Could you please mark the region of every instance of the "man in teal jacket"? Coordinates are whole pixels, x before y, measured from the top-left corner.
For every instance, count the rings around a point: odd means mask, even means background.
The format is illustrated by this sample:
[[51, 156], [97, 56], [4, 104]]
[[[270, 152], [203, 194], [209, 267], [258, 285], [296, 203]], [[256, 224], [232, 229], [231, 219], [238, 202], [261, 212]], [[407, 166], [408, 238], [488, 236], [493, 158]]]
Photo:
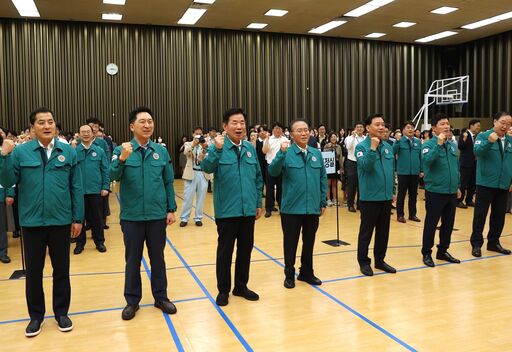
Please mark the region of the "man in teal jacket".
[[472, 253], [474, 257], [480, 257], [483, 243], [483, 231], [489, 207], [491, 207], [491, 211], [488, 237], [487, 250], [509, 255], [511, 251], [503, 247], [499, 240], [504, 226], [508, 193], [512, 191], [512, 137], [506, 134], [512, 125], [512, 118], [509, 112], [501, 112], [494, 117], [494, 128], [478, 135], [474, 145], [474, 152], [478, 160], [477, 165], [477, 192], [473, 223], [473, 229], [471, 237]]
[[[88, 125], [82, 125], [79, 130], [81, 143], [76, 147], [78, 166], [81, 170], [82, 178], [82, 183], [84, 192], [85, 218], [86, 223], [91, 229], [94, 242], [99, 252], [106, 252], [105, 240], [104, 236], [103, 207], [103, 198], [108, 196], [110, 184], [108, 172], [109, 164], [105, 152], [99, 147], [93, 144], [93, 137], [92, 128]], [[80, 236], [77, 239], [74, 254], [80, 254], [84, 249], [86, 242], [86, 226], [83, 226]]]
[[414, 137], [415, 125], [410, 121], [406, 121], [403, 125], [402, 129], [403, 135], [397, 133], [396, 137], [397, 141], [393, 145], [393, 151], [396, 157], [397, 161], [398, 189], [397, 202], [397, 218], [398, 222], [405, 223], [404, 202], [407, 191], [409, 195], [408, 207], [409, 209], [409, 220], [417, 222], [421, 220], [416, 216], [417, 212], [417, 206], [416, 208], [419, 178], [421, 174], [421, 142], [418, 138]]
[[114, 150], [110, 170], [110, 179], [120, 181], [120, 222], [124, 237], [126, 262], [124, 294], [127, 304], [122, 313], [122, 320], [129, 320], [134, 318], [142, 296], [142, 289], [140, 267], [145, 242], [148, 249], [148, 253], [151, 265], [151, 289], [155, 301], [154, 306], [169, 314], [175, 314], [177, 309], [167, 296], [167, 280], [164, 253], [166, 241], [166, 227], [174, 223], [176, 207], [174, 187], [173, 186], [174, 178], [171, 159], [166, 149], [162, 146], [150, 140], [154, 130], [153, 114], [148, 107], [138, 107], [129, 114], [130, 129], [135, 137], [129, 142], [125, 142]]
[[300, 272], [297, 279], [313, 285], [321, 285], [322, 281], [314, 275], [313, 264], [313, 250], [316, 234], [319, 224], [319, 216], [323, 214], [326, 206], [327, 178], [321, 152], [315, 148], [308, 148], [309, 130], [308, 124], [303, 120], [295, 120], [290, 125], [291, 136], [294, 143], [289, 147], [289, 141], [283, 142], [276, 156], [268, 167], [269, 174], [273, 177], [278, 177], [282, 175], [282, 184], [283, 190], [280, 211], [284, 242], [285, 272], [284, 288], [295, 288], [295, 263], [297, 248], [301, 230], [303, 235], [303, 241]]
[[25, 334], [28, 338], [40, 334], [45, 314], [45, 304], [42, 279], [47, 247], [53, 268], [53, 301], [54, 313], [60, 330], [65, 332], [73, 329], [73, 325], [68, 316], [71, 292], [69, 270], [70, 230], [73, 238], [80, 234], [84, 214], [83, 193], [80, 169], [77, 166], [77, 158], [75, 150], [70, 146], [57, 140], [55, 136], [55, 121], [52, 112], [46, 108], [38, 108], [31, 113], [30, 120], [36, 139], [14, 148], [14, 142], [7, 139], [3, 143], [0, 161], [0, 183], [6, 188], [17, 184], [19, 195], [18, 199], [20, 222], [23, 232], [23, 243], [25, 252], [26, 272], [26, 295], [29, 314], [31, 320], [26, 329]]
[[201, 163], [201, 167], [204, 172], [214, 174], [214, 207], [218, 236], [216, 267], [217, 285], [219, 292], [215, 302], [220, 306], [228, 305], [231, 286], [231, 264], [235, 240], [237, 244], [237, 255], [235, 267], [235, 275], [233, 295], [242, 297], [248, 300], [255, 301], [259, 299], [258, 295], [247, 287], [249, 277], [250, 259], [254, 241], [254, 222], [262, 215], [262, 202], [261, 197], [263, 185], [263, 180], [255, 149], [251, 143], [243, 140], [246, 133], [246, 116], [243, 110], [238, 108], [234, 108], [226, 111], [223, 116], [223, 125], [226, 137], [221, 135], [216, 137], [213, 144], [208, 148], [208, 153]]
[[396, 269], [391, 266], [384, 261], [388, 245], [391, 209], [391, 205], [394, 197], [394, 157], [392, 147], [387, 143], [382, 143], [385, 132], [385, 123], [382, 114], [375, 114], [368, 117], [364, 122], [369, 136], [356, 146], [355, 155], [357, 160], [358, 180], [360, 191], [359, 200], [360, 198], [361, 221], [358, 239], [358, 260], [361, 272], [367, 276], [373, 276], [373, 271], [370, 265], [371, 261], [368, 255], [368, 248], [375, 228], [375, 241], [374, 250], [375, 268], [391, 273], [396, 273]]
[[457, 201], [460, 196], [460, 180], [458, 154], [458, 146], [446, 137], [451, 128], [448, 116], [442, 113], [437, 113], [432, 120], [433, 137], [422, 145], [422, 155], [425, 185], [426, 209], [426, 215], [423, 233], [422, 255], [424, 264], [430, 267], [435, 266], [431, 256], [434, 243], [435, 232], [439, 221], [441, 218], [440, 237], [436, 258], [437, 259], [455, 263], [461, 262], [447, 252], [450, 244], [455, 218]]

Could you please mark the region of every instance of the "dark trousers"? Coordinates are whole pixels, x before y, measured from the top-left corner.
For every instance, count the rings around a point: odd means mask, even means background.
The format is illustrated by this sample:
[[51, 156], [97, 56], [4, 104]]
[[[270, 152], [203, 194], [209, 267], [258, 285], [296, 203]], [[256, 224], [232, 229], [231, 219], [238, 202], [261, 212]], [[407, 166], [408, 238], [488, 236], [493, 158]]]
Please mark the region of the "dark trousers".
[[476, 185], [476, 167], [460, 167], [460, 180], [461, 184], [460, 188], [461, 194], [461, 198], [457, 201], [461, 202], [465, 201], [467, 204], [473, 202], [473, 197], [475, 193]]
[[103, 224], [106, 225], [107, 223], [107, 217], [110, 216], [111, 212], [110, 211], [109, 200], [109, 196], [105, 196], [107, 197], [101, 197], [102, 199], [103, 207], [102, 205], [103, 215]]
[[[84, 196], [85, 218], [87, 225], [91, 228], [92, 234], [93, 239], [96, 246], [105, 243], [104, 232], [103, 212], [104, 198], [108, 198], [97, 194], [88, 194]], [[81, 232], [76, 241], [77, 246], [85, 247], [86, 241], [86, 226], [83, 226]]]
[[[281, 203], [282, 185], [282, 176], [274, 177], [267, 173], [266, 178], [266, 192], [265, 205], [266, 211], [271, 211], [275, 205], [275, 201], [277, 201], [279, 208]], [[274, 186], [276, 186], [276, 193], [274, 197]]]
[[438, 246], [438, 253], [444, 253], [448, 250], [451, 240], [451, 236], [453, 229], [455, 218], [457, 199], [457, 194], [444, 194], [434, 193], [426, 191], [425, 193], [426, 199], [425, 205], [426, 209], [426, 216], [424, 225], [423, 236], [422, 254], [424, 255], [432, 253], [432, 248], [434, 244], [434, 239], [437, 226], [440, 219], [441, 219], [440, 235], [440, 242]]
[[7, 230], [7, 211], [6, 207], [5, 202], [0, 201], [0, 257], [6, 256], [7, 254], [8, 245]]
[[398, 184], [397, 207], [397, 213], [398, 217], [404, 217], [404, 205], [406, 193], [408, 193], [409, 197], [408, 203], [409, 213], [409, 217], [414, 217], [417, 213], [416, 202], [417, 204], [417, 194], [419, 179], [419, 175], [398, 175]]
[[[268, 164], [265, 160], [264, 162], [259, 163], [262, 176], [263, 180], [265, 180], [265, 184], [267, 181], [267, 174]], [[264, 190], [262, 195], [266, 197], [266, 194]]]
[[476, 191], [476, 202], [474, 211], [472, 235], [470, 240], [473, 247], [481, 247], [483, 244], [483, 231], [489, 208], [491, 206], [491, 211], [488, 236], [488, 246], [494, 246], [499, 244], [499, 240], [504, 226], [508, 193], [508, 190], [504, 190], [500, 189], [477, 186]]
[[69, 254], [70, 244], [70, 233], [71, 225], [63, 226], [29, 227], [23, 227], [23, 244], [25, 253], [26, 275], [26, 297], [29, 315], [32, 320], [43, 320], [45, 313], [45, 301], [43, 287], [43, 271], [45, 264], [47, 246], [50, 257], [53, 270], [53, 312], [56, 317], [67, 316], [70, 304], [71, 291], [69, 274], [70, 258]]
[[216, 265], [217, 286], [220, 293], [229, 293], [231, 289], [231, 266], [234, 247], [236, 241], [237, 246], [235, 268], [235, 278], [234, 287], [242, 290], [246, 289], [249, 278], [249, 274], [251, 254], [254, 243], [254, 231], [255, 217], [236, 217], [234, 218], [216, 219], [218, 238]]
[[371, 260], [368, 256], [369, 247], [374, 229], [375, 229], [374, 254], [375, 263], [381, 263], [384, 259], [386, 254], [389, 236], [391, 206], [392, 200], [388, 201], [360, 201], [361, 223], [358, 238], [358, 251], [357, 255], [359, 264], [361, 266], [370, 264]]
[[[347, 159], [346, 164], [346, 168], [345, 173], [347, 177], [347, 183], [346, 187], [347, 193], [347, 207], [354, 207], [355, 199], [358, 185], [357, 162], [353, 161]], [[359, 208], [359, 199], [357, 202]]]
[[167, 300], [167, 284], [166, 269], [164, 257], [164, 251], [166, 240], [166, 219], [161, 220], [147, 221], [131, 221], [121, 220], [121, 227], [124, 236], [125, 250], [125, 280], [124, 295], [127, 303], [131, 305], [138, 305], [142, 297], [142, 291], [140, 267], [143, 253], [144, 243], [145, 241], [148, 252], [151, 268], [151, 287], [153, 296], [156, 301], [162, 301]]
[[285, 268], [284, 270], [286, 278], [294, 279], [296, 254], [301, 230], [302, 228], [302, 248], [300, 274], [306, 277], [313, 277], [313, 250], [316, 234], [319, 224], [319, 215], [307, 215], [285, 214], [281, 213], [281, 222], [284, 240], [283, 242], [284, 246]]

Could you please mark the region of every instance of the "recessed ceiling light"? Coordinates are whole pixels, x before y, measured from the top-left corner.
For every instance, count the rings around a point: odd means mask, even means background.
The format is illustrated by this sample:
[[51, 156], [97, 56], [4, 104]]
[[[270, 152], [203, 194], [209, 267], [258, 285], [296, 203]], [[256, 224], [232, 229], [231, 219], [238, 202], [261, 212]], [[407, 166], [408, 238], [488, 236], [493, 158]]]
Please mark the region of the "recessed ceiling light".
[[178, 22], [178, 24], [194, 25], [203, 15], [206, 11], [206, 9], [199, 9], [189, 8], [184, 14]]
[[371, 33], [365, 36], [367, 38], [378, 38], [382, 37], [386, 35], [385, 33], [381, 33], [375, 32], [377, 33]]
[[373, 0], [345, 14], [344, 16], [351, 17], [359, 17], [375, 10], [394, 1], [395, 0]]
[[261, 29], [265, 28], [268, 24], [262, 23], [253, 23], [249, 24], [246, 28], [253, 29]]
[[36, 6], [33, 0], [12, 0], [13, 3], [17, 10], [20, 15], [20, 16], [27, 17], [40, 17], [40, 15]]
[[307, 33], [318, 34], [322, 34], [335, 28], [347, 23], [347, 21], [337, 20], [336, 21], [332, 21], [325, 24], [321, 26], [312, 29]]
[[462, 26], [462, 28], [467, 29], [474, 29], [478, 28], [495, 23], [508, 19], [512, 18], [512, 11], [507, 13], [506, 13], [489, 18], [479, 21]]
[[108, 4], [121, 5], [125, 5], [126, 1], [127, 0], [103, 0], [103, 4]]
[[440, 14], [444, 15], [458, 10], [458, 8], [452, 7], [444, 6], [442, 7], [441, 7], [431, 11], [431, 13]]
[[194, 0], [194, 3], [208, 4], [212, 4], [216, 1], [214, 0]]
[[402, 28], [406, 28], [416, 25], [416, 23], [412, 22], [402, 22], [398, 23], [392, 26], [395, 27]]
[[439, 33], [422, 38], [416, 40], [416, 42], [425, 43], [433, 41], [447, 37], [458, 34], [457, 32], [449, 31], [445, 31]]
[[122, 15], [121, 14], [113, 13], [103, 13], [102, 16], [102, 20], [120, 20], [122, 19]]
[[270, 16], [281, 17], [287, 14], [289, 12], [286, 10], [271, 9], [265, 13], [266, 16]]

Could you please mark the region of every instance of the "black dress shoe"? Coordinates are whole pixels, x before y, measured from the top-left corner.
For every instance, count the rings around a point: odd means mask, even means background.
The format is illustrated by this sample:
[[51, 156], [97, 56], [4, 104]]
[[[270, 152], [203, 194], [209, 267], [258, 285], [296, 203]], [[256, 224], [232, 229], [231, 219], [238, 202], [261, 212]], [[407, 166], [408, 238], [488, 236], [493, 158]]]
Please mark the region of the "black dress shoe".
[[108, 230], [110, 228], [108, 224], [107, 226], [106, 223], [103, 228], [106, 230]]
[[290, 289], [294, 288], [295, 286], [295, 280], [292, 278], [286, 278], [284, 281], [284, 287]]
[[1, 262], [6, 264], [11, 262], [11, 260], [9, 256], [5, 255], [4, 255], [0, 257], [0, 260]]
[[13, 236], [11, 237], [15, 238], [19, 238], [20, 236], [20, 231], [18, 230], [19, 231], [14, 231], [13, 234]]
[[203, 226], [203, 225], [202, 221], [197, 221], [196, 220], [195, 225], [199, 227]]
[[272, 211], [277, 212], [278, 210], [275, 206], [274, 208], [273, 206]]
[[395, 273], [397, 272], [395, 268], [386, 263], [387, 262], [381, 261], [383, 262], [377, 263], [375, 264], [375, 268], [390, 273]]
[[438, 252], [437, 251], [436, 257], [436, 259], [441, 260], [443, 260], [452, 263], [460, 263], [460, 260], [455, 258], [447, 252], [442, 253]]
[[462, 202], [459, 202], [457, 205], [458, 208], [466, 209], [469, 207]]
[[34, 337], [38, 335], [41, 331], [41, 329], [44, 324], [44, 320], [41, 321], [37, 320], [31, 320], [27, 327], [25, 331], [25, 336], [28, 337]]
[[175, 306], [171, 301], [167, 300], [163, 301], [155, 301], [154, 306], [162, 310], [162, 312], [166, 313], [167, 314], [174, 314], [177, 312], [177, 308]]
[[297, 278], [297, 280], [307, 282], [308, 284], [318, 286], [322, 284], [322, 282], [320, 279], [313, 275], [309, 277], [299, 274]]
[[77, 241], [77, 239], [75, 238], [70, 238], [70, 243], [76, 243]]
[[348, 211], [354, 213], [356, 212], [356, 209], [352, 206], [353, 207], [350, 207], [349, 206]]
[[229, 300], [229, 294], [227, 293], [219, 293], [217, 296], [216, 300], [216, 304], [219, 306], [225, 306], [228, 304]]
[[71, 320], [68, 316], [60, 316], [62, 317], [57, 317], [56, 320], [58, 324], [58, 329], [62, 332], [68, 332], [72, 330], [73, 328], [73, 324]]
[[259, 300], [259, 295], [247, 288], [243, 289], [234, 288], [232, 292], [234, 296], [239, 296], [244, 298], [250, 301], [255, 301]]
[[410, 215], [409, 220], [416, 222], [421, 222], [421, 221], [417, 216], [413, 216], [411, 217]]
[[488, 251], [492, 251], [507, 255], [510, 255], [511, 253], [511, 251], [501, 246], [501, 244], [496, 244], [498, 245], [489, 246], [488, 244], [487, 249]]
[[371, 266], [367, 264], [360, 267], [360, 270], [363, 275], [368, 276], [373, 276], [374, 274], [372, 269]]
[[182, 227], [188, 226], [187, 225], [188, 223], [184, 221], [181, 221], [179, 226]]
[[83, 246], [79, 246], [77, 245], [74, 250], [73, 252], [76, 256], [77, 255], [83, 252], [84, 248]]
[[406, 223], [406, 221], [404, 217], [403, 216], [399, 216], [397, 219], [398, 222], [402, 223]]
[[466, 206], [471, 207], [475, 207], [475, 203], [473, 202], [466, 202]]
[[271, 216], [271, 214], [272, 216], [271, 211], [266, 211], [264, 216], [267, 218]]
[[139, 305], [129, 305], [129, 304], [123, 309], [122, 314], [122, 319], [125, 320], [130, 320], [134, 318], [136, 313], [139, 309]]
[[101, 244], [96, 247], [99, 252], [103, 253], [107, 251], [107, 249], [105, 245], [103, 244]]
[[481, 252], [481, 248], [479, 247], [473, 247], [472, 250], [472, 255], [475, 257], [481, 257], [482, 253]]
[[426, 266], [431, 267], [435, 267], [435, 263], [434, 263], [431, 255], [430, 254], [427, 254], [423, 255], [423, 262]]

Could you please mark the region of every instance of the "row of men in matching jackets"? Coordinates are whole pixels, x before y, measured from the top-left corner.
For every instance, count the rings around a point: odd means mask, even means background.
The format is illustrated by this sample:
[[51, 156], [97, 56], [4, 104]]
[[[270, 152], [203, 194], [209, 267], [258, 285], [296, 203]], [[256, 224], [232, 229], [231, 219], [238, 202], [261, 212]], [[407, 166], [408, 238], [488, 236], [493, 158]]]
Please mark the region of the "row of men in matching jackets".
[[[19, 185], [20, 221], [24, 231], [24, 245], [27, 256], [26, 297], [31, 320], [25, 331], [26, 336], [36, 336], [41, 331], [45, 310], [42, 277], [45, 254], [48, 246], [54, 269], [53, 278], [54, 312], [60, 331], [69, 331], [74, 327], [68, 316], [70, 297], [69, 268], [69, 230], [74, 238], [81, 234], [84, 215], [84, 173], [75, 149], [54, 139], [55, 125], [52, 112], [43, 108], [33, 112], [30, 117], [37, 139], [16, 148], [8, 141], [4, 142], [0, 159], [0, 183], [5, 187]], [[166, 241], [166, 226], [174, 223], [176, 207], [171, 160], [166, 149], [150, 140], [154, 130], [153, 113], [147, 108], [142, 107], [130, 112], [129, 121], [134, 138], [115, 149], [110, 166], [110, 180], [120, 180], [121, 227], [124, 235], [126, 264], [124, 293], [127, 304], [121, 316], [127, 321], [135, 316], [142, 296], [140, 270], [144, 242], [147, 246], [152, 271], [151, 286], [156, 307], [169, 314], [176, 313], [176, 306], [168, 299], [164, 252]], [[217, 304], [221, 306], [228, 304], [230, 292], [249, 300], [259, 300], [258, 294], [248, 288], [250, 258], [254, 240], [254, 223], [262, 214], [261, 194], [263, 182], [254, 147], [244, 139], [246, 116], [242, 109], [230, 109], [224, 114], [223, 123], [226, 137], [217, 136], [201, 164], [202, 171], [215, 174], [214, 205], [218, 236], [216, 268], [218, 289]], [[309, 127], [304, 120], [295, 120], [290, 127], [293, 143], [284, 142], [268, 170], [270, 174], [283, 177], [282, 223], [285, 255], [284, 286], [293, 289], [296, 278], [313, 285], [322, 284], [313, 271], [313, 249], [319, 217], [325, 210], [327, 181], [321, 154], [314, 148], [308, 148]], [[361, 188], [361, 224], [358, 242], [358, 261], [364, 275], [373, 275], [368, 256], [368, 248], [374, 228], [376, 233], [375, 248], [375, 268], [390, 272], [397, 271], [384, 261], [387, 247], [391, 204], [394, 193], [394, 158], [391, 146], [381, 142], [385, 125], [381, 115], [372, 115], [365, 122], [369, 136], [356, 150]], [[444, 137], [450, 123], [445, 115], [436, 115], [433, 121], [434, 138], [421, 147], [427, 190], [427, 211], [422, 252], [425, 265], [434, 266], [431, 256], [436, 224], [442, 217], [441, 238], [437, 259], [459, 262], [447, 252], [453, 227], [458, 183], [458, 166], [456, 148]], [[484, 222], [488, 206], [492, 203], [491, 228], [487, 249], [509, 254], [499, 243], [505, 211], [501, 212], [501, 198], [509, 192], [512, 179], [512, 140], [506, 134], [511, 122], [510, 114], [502, 114], [494, 120], [494, 129], [480, 135], [474, 147], [489, 163], [479, 173], [474, 228], [472, 239], [474, 256], [481, 255], [482, 235], [478, 230], [479, 223]], [[303, 234], [303, 245], [299, 275], [295, 277], [295, 257], [301, 230]], [[231, 262], [235, 241], [237, 245], [234, 286], [231, 283]]]

